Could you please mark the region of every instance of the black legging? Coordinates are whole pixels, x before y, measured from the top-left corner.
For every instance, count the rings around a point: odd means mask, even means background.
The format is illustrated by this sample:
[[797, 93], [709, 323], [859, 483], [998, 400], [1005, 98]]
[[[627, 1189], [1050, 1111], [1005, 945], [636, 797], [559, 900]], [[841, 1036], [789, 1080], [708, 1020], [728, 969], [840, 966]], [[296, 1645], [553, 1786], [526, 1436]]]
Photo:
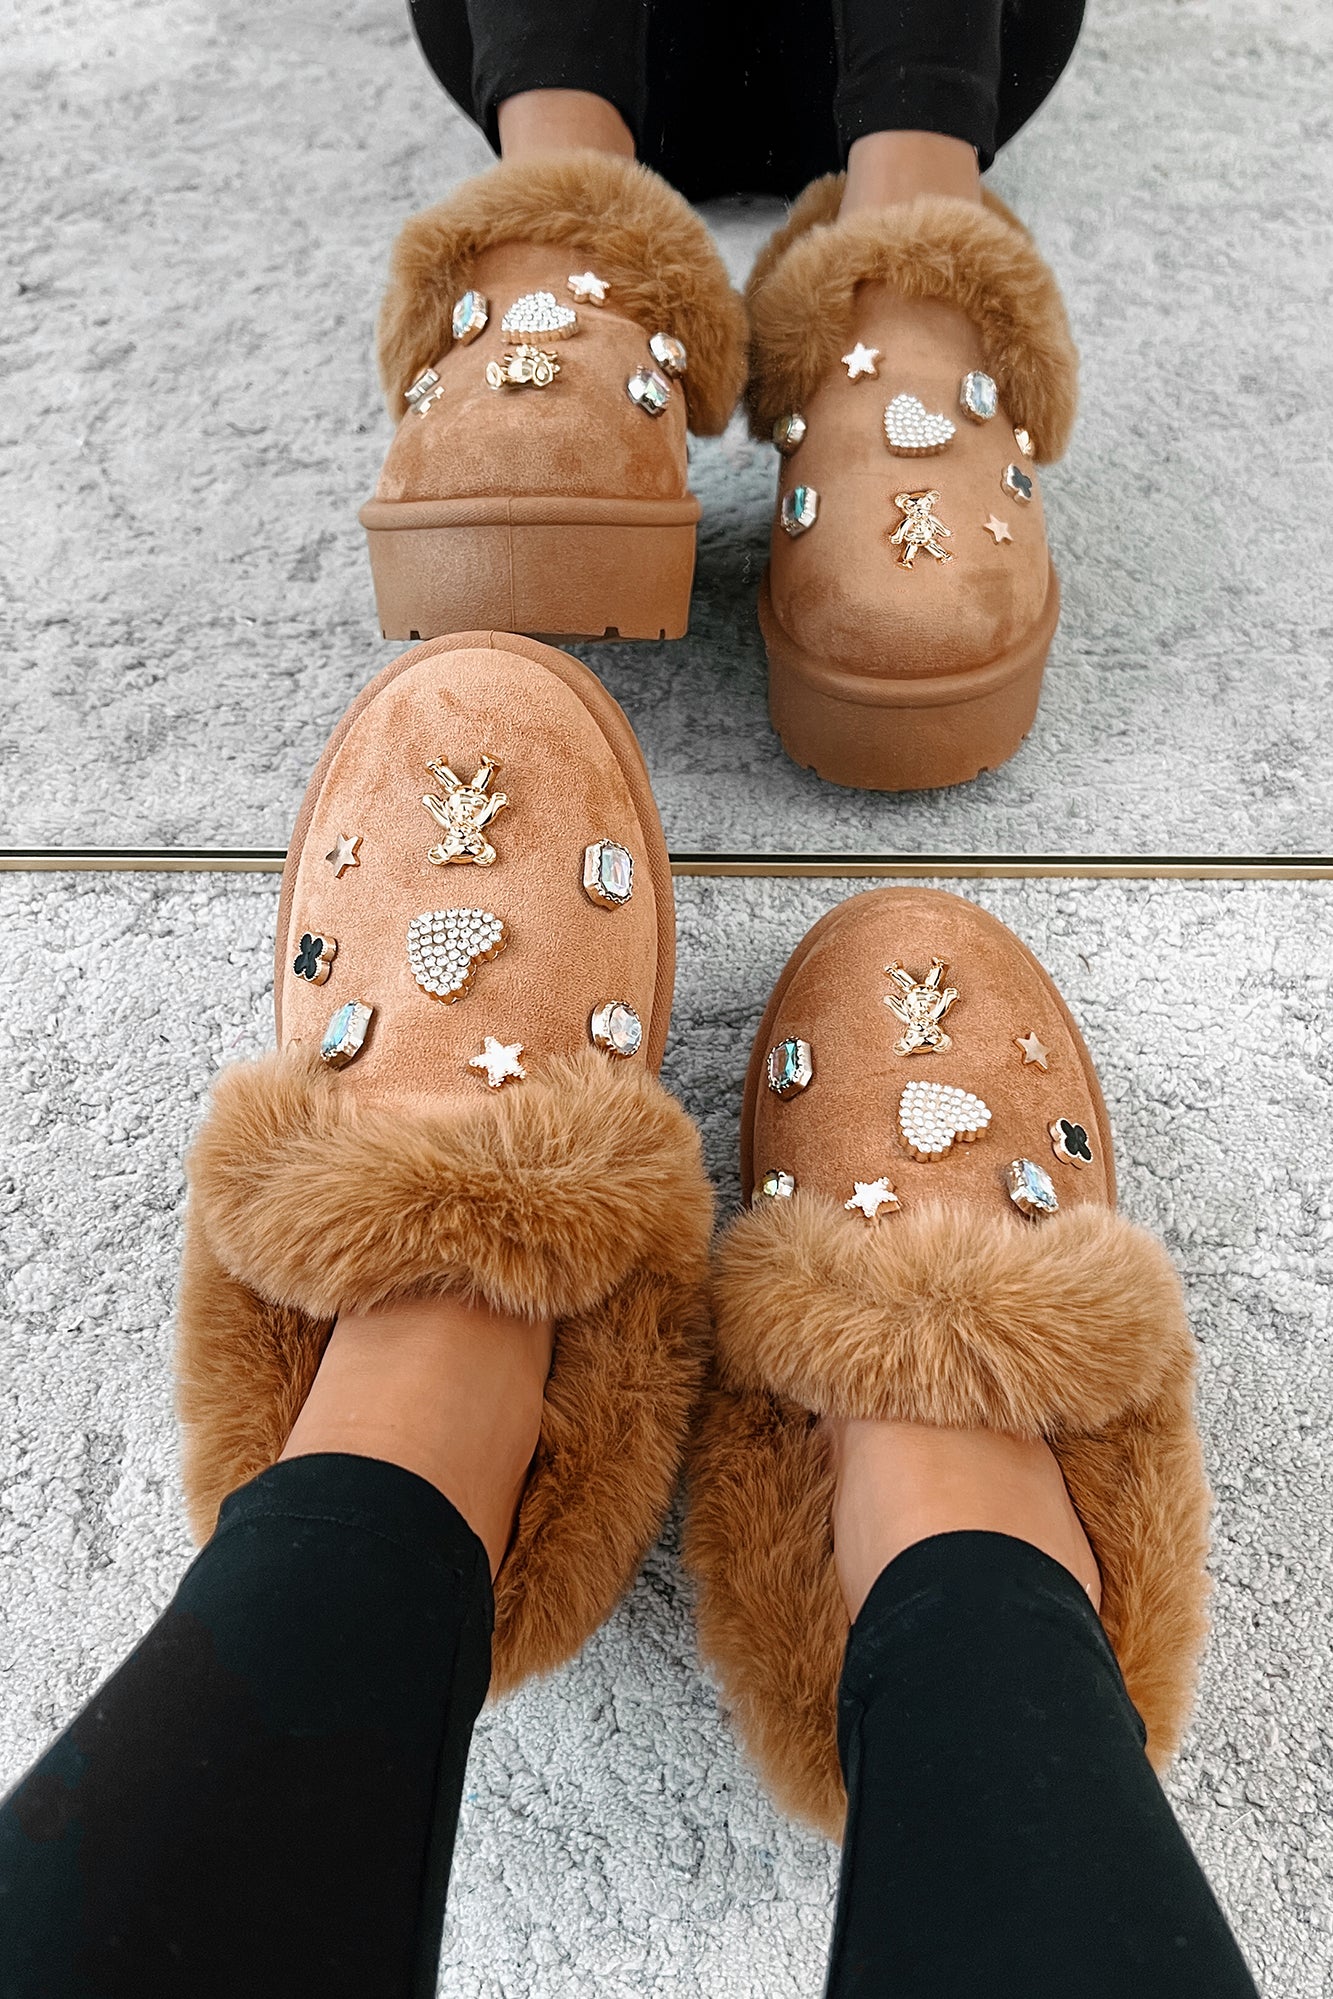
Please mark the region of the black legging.
[[923, 130], [963, 139], [976, 147], [983, 169], [1047, 98], [1071, 56], [1082, 22], [1085, 0], [765, 0], [762, 6], [686, 0], [408, 0], [423, 52], [446, 90], [498, 148], [496, 109], [506, 98], [531, 89], [559, 87], [593, 92], [614, 104], [635, 136], [638, 155], [693, 201], [740, 192], [774, 192], [790, 198], [816, 176], [841, 167], [854, 140], [880, 130]]
[[[417, 1476], [376, 1460], [325, 1454], [279, 1463], [226, 1501], [218, 1529], [155, 1627], [0, 1808], [0, 1999], [432, 1999], [464, 1763], [489, 1674], [491, 1595], [485, 1551], [454, 1507]], [[1068, 1572], [1028, 1545], [999, 1535], [958, 1533], [915, 1545], [883, 1571], [850, 1638], [839, 1702], [840, 1749], [851, 1798], [828, 1990], [833, 1999], [1256, 1999], [1240, 1954], [1142, 1753], [1142, 1732], [1095, 1614]]]

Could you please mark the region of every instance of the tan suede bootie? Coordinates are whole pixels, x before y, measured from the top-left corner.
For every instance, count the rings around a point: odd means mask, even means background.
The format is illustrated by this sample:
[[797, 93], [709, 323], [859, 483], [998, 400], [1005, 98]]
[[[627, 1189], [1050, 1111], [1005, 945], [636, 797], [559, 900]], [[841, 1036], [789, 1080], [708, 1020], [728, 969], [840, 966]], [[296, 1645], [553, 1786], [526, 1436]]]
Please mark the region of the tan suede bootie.
[[224, 1072], [190, 1158], [186, 1253], [178, 1321], [185, 1484], [195, 1531], [206, 1537], [227, 1493], [277, 1459], [306, 1396], [338, 1313], [450, 1289], [511, 1314], [555, 1320], [555, 1343], [538, 1448], [496, 1589], [495, 1690], [566, 1659], [611, 1610], [660, 1527], [674, 1488], [703, 1362], [711, 1198], [694, 1125], [656, 1079], [673, 999], [674, 921], [669, 863], [641, 754], [623, 713], [580, 662], [526, 639], [474, 633], [410, 650], [373, 680], [342, 720], [312, 780], [290, 846], [278, 919], [275, 1004], [278, 1052]]
[[688, 487], [686, 432], [719, 433], [739, 400], [745, 371], [745, 316], [708, 231], [684, 199], [647, 168], [600, 152], [576, 152], [495, 167], [406, 223], [396, 243], [378, 332], [381, 374], [397, 429], [372, 499], [362, 508], [384, 636], [426, 638], [452, 630], [488, 627], [536, 634], [658, 639], [687, 630], [699, 504]]
[[1048, 552], [1037, 466], [1064, 451], [1076, 407], [1076, 359], [1057, 285], [1019, 222], [991, 196], [983, 207], [941, 197], [839, 220], [840, 179], [827, 178], [810, 187], [760, 257], [747, 287], [753, 328], [749, 402], [755, 436], [773, 439], [783, 456], [770, 566], [761, 591], [760, 620], [769, 657], [771, 716], [791, 757], [838, 784], [888, 790], [953, 785], [1005, 761], [1032, 726], [1060, 600]]
[[1110, 1127], [1092, 1061], [1062, 997], [1030, 952], [999, 922], [962, 898], [920, 889], [884, 889], [847, 900], [811, 929], [783, 971], [755, 1040], [742, 1117], [743, 1182], [754, 1203], [722, 1239], [715, 1289], [717, 1368], [692, 1454], [686, 1555], [698, 1579], [700, 1639], [753, 1756], [781, 1804], [837, 1838], [846, 1805], [836, 1746], [836, 1691], [850, 1624], [832, 1560], [832, 1466], [819, 1416], [998, 1430], [1050, 1442], [1102, 1573], [1101, 1615], [1158, 1768], [1173, 1754], [1189, 1712], [1203, 1633], [1209, 1499], [1192, 1412], [1193, 1348], [1178, 1281], [1162, 1245], [1116, 1213]]

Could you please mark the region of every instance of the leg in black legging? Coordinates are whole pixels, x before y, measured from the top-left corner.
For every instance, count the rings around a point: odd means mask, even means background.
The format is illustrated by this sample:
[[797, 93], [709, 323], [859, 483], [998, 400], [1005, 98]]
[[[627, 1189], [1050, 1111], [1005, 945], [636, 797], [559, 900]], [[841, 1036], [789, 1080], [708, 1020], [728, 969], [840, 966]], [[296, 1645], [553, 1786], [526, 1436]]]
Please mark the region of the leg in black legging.
[[919, 1541], [891, 1562], [872, 1589], [851, 1631], [839, 1698], [839, 1747], [850, 1800], [827, 1999], [1154, 1999], [1256, 1999], [1256, 1987], [1143, 1752], [1144, 1733], [1092, 1605], [1066, 1568], [1027, 1543], [1001, 1534], [961, 1532]]
[[0, 1999], [432, 1999], [455, 1826], [470, 1733], [489, 1679], [492, 1602], [487, 1552], [454, 1506], [421, 1477], [375, 1459], [329, 1453], [281, 1462], [235, 1494], [160, 1621], [0, 1808]]

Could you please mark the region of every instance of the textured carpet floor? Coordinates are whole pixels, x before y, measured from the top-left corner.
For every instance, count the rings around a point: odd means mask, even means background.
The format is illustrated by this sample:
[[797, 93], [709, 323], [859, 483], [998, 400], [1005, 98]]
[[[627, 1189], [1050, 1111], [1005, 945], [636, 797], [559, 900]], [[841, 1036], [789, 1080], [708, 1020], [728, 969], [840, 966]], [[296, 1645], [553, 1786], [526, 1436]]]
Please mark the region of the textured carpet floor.
[[[0, 590], [7, 704], [0, 718], [0, 841], [281, 845], [306, 775], [344, 703], [382, 659], [356, 507], [370, 490], [387, 433], [369, 354], [369, 328], [394, 227], [488, 155], [423, 69], [398, 0], [299, 0], [271, 10], [236, 0], [42, 0], [8, 14], [3, 117], [8, 271], [0, 349]], [[1318, 851], [1333, 831], [1333, 770], [1323, 748], [1333, 595], [1325, 526], [1333, 513], [1326, 282], [1333, 246], [1333, 9], [1285, 0], [1097, 0], [1073, 71], [995, 172], [1060, 273], [1084, 356], [1084, 414], [1069, 461], [1045, 479], [1067, 604], [1036, 733], [1010, 767], [960, 791], [898, 800], [830, 790], [786, 762], [767, 726], [763, 656], [752, 614], [773, 489], [772, 454], [733, 432], [696, 450], [695, 478], [706, 505], [693, 636], [663, 649], [607, 648], [595, 660], [642, 734], [673, 845], [719, 849], [1156, 852]], [[766, 218], [741, 205], [721, 225], [732, 267], [742, 275]]]
[[[1200, 1413], [1217, 1497], [1215, 1622], [1197, 1721], [1169, 1788], [1271, 1999], [1314, 1999], [1333, 1985], [1333, 1613], [1328, 1588], [1331, 1431], [1327, 1373], [1333, 1245], [1325, 1134], [1333, 1127], [1333, 1064], [1328, 1043], [1330, 887], [1002, 883], [973, 890], [1043, 957], [1074, 1005], [1100, 1067], [1117, 1137], [1125, 1208], [1164, 1234], [1184, 1275], [1203, 1352]], [[0, 879], [7, 998], [0, 1016], [0, 1213], [4, 1220], [0, 1362], [0, 1779], [15, 1776], [134, 1640], [168, 1596], [185, 1557], [169, 1390], [170, 1319], [180, 1231], [180, 1155], [213, 1067], [267, 1044], [273, 878]], [[459, 1999], [816, 1999], [831, 1911], [833, 1851], [776, 1816], [746, 1768], [698, 1666], [672, 1531], [621, 1608], [576, 1663], [483, 1718], [470, 1764], [440, 1991]], [[681, 979], [667, 1074], [702, 1124], [725, 1205], [733, 1201], [741, 1071], [769, 987], [792, 945], [845, 884], [681, 883]]]

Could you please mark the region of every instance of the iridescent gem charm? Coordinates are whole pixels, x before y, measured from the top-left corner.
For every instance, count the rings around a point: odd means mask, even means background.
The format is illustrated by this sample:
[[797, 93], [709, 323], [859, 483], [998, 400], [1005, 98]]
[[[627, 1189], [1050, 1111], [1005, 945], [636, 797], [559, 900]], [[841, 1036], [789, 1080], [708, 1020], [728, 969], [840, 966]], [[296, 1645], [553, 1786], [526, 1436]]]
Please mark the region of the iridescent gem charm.
[[551, 384], [561, 371], [559, 360], [547, 350], [522, 343], [513, 349], [506, 349], [500, 359], [489, 362], [486, 368], [486, 381], [495, 392], [518, 386], [531, 386], [542, 390]]
[[900, 990], [885, 996], [883, 1002], [904, 1026], [904, 1034], [895, 1045], [894, 1052], [906, 1056], [931, 1051], [945, 1051], [952, 1045], [951, 1038], [940, 1024], [959, 997], [957, 989], [941, 987], [948, 964], [936, 957], [924, 979], [919, 981], [896, 961], [884, 969]]
[[900, 1136], [905, 1147], [916, 1160], [927, 1163], [943, 1158], [955, 1142], [971, 1143], [984, 1134], [992, 1118], [989, 1108], [975, 1093], [934, 1082], [914, 1081], [905, 1085], [901, 1094], [898, 1117]]
[[1064, 1163], [1079, 1167], [1092, 1163], [1094, 1156], [1086, 1129], [1080, 1124], [1065, 1118], [1060, 1118], [1051, 1123], [1048, 1128], [1055, 1156]]
[[626, 386], [627, 394], [637, 406], [652, 417], [659, 417], [667, 408], [671, 394], [671, 384], [657, 369], [640, 368], [627, 379]]
[[1026, 504], [1032, 500], [1034, 488], [1032, 478], [1016, 463], [1011, 463], [1006, 467], [1002, 476], [1002, 487], [1017, 503]]
[[408, 928], [407, 951], [412, 974], [423, 991], [451, 1004], [465, 995], [480, 964], [498, 956], [508, 939], [503, 921], [490, 912], [477, 909], [452, 909], [426, 912], [413, 918]]
[[751, 1199], [752, 1206], [756, 1206], [766, 1199], [790, 1199], [796, 1190], [794, 1176], [777, 1169], [770, 1169], [764, 1173], [753, 1189]]
[[900, 1210], [902, 1204], [885, 1176], [869, 1183], [854, 1182], [854, 1195], [843, 1204], [847, 1211], [859, 1211], [869, 1222], [877, 1221], [882, 1208], [892, 1213]]
[[332, 1069], [341, 1069], [355, 1059], [364, 1045], [374, 1010], [372, 1005], [353, 1000], [339, 1007], [332, 1017], [321, 1041], [319, 1058]]
[[427, 368], [405, 391], [405, 401], [419, 416], [424, 417], [442, 394], [440, 378], [436, 370]]
[[1035, 457], [1035, 452], [1029, 432], [1021, 426], [1015, 426], [1013, 432], [1015, 441], [1021, 453], [1026, 457], [1031, 458]]
[[900, 493], [895, 496], [894, 503], [903, 513], [903, 518], [896, 530], [889, 538], [890, 544], [900, 547], [899, 564], [911, 570], [917, 553], [922, 549], [936, 560], [946, 562], [953, 560], [952, 553], [939, 545], [936, 537], [941, 534], [951, 539], [952, 533], [935, 515], [933, 510], [941, 495], [936, 491], [921, 493]]
[[928, 411], [919, 398], [904, 392], [894, 397], [884, 411], [884, 429], [889, 449], [897, 455], [917, 457], [937, 454], [945, 448], [955, 434], [955, 424], [941, 413]]
[[814, 525], [818, 515], [819, 495], [816, 489], [799, 484], [783, 496], [781, 501], [780, 518], [781, 526], [787, 535], [794, 538], [806, 532]]
[[631, 1057], [637, 1053], [642, 1043], [642, 1024], [635, 1010], [625, 1001], [607, 1001], [594, 1011], [590, 1019], [590, 1035], [595, 1045], [606, 1052], [622, 1057]]
[[590, 901], [604, 908], [619, 908], [630, 901], [633, 888], [633, 858], [627, 849], [615, 841], [603, 839], [589, 845], [584, 852], [582, 887]]
[[489, 300], [483, 293], [470, 289], [464, 293], [454, 305], [451, 317], [451, 329], [454, 340], [460, 344], [470, 344], [483, 332], [489, 320]]
[[959, 399], [961, 407], [971, 420], [982, 424], [994, 417], [998, 409], [998, 392], [996, 382], [984, 371], [970, 371], [962, 380]]
[[670, 377], [677, 378], [686, 374], [688, 357], [686, 348], [683, 342], [671, 334], [659, 331], [652, 336], [649, 342], [650, 351], [661, 369]]
[[590, 271], [580, 274], [572, 274], [567, 279], [567, 288], [577, 303], [601, 306], [605, 304], [609, 284]]
[[507, 309], [502, 318], [501, 329], [505, 335], [519, 340], [536, 342], [557, 341], [570, 337], [578, 330], [578, 315], [574, 307], [561, 303], [550, 290], [539, 290], [521, 296]]
[[799, 412], [792, 412], [778, 418], [773, 427], [772, 442], [783, 456], [792, 456], [806, 437], [808, 427], [806, 420]]
[[1010, 1199], [1024, 1215], [1034, 1218], [1056, 1212], [1060, 1206], [1053, 1183], [1043, 1168], [1028, 1159], [1020, 1158], [1013, 1161], [1006, 1170], [1005, 1182]]
[[465, 783], [445, 763], [434, 761], [425, 767], [440, 781], [445, 796], [422, 794], [422, 803], [444, 831], [444, 839], [428, 851], [427, 859], [434, 865], [459, 864], [492, 865], [498, 857], [495, 849], [485, 837], [484, 829], [509, 802], [505, 794], [490, 791], [491, 780], [502, 764], [483, 754], [479, 768], [470, 783]]
[[485, 1071], [488, 1085], [497, 1089], [510, 1079], [526, 1079], [527, 1072], [519, 1059], [523, 1052], [523, 1044], [503, 1044], [495, 1036], [485, 1035], [483, 1051], [468, 1059], [468, 1066]]
[[799, 1037], [789, 1037], [773, 1047], [766, 1057], [766, 1076], [769, 1090], [779, 1097], [784, 1099], [797, 1094], [807, 1088], [813, 1079], [813, 1059], [810, 1044]]
[[338, 948], [336, 939], [312, 933], [305, 933], [301, 936], [298, 953], [293, 963], [294, 974], [316, 985], [325, 983], [331, 974], [332, 962]]

